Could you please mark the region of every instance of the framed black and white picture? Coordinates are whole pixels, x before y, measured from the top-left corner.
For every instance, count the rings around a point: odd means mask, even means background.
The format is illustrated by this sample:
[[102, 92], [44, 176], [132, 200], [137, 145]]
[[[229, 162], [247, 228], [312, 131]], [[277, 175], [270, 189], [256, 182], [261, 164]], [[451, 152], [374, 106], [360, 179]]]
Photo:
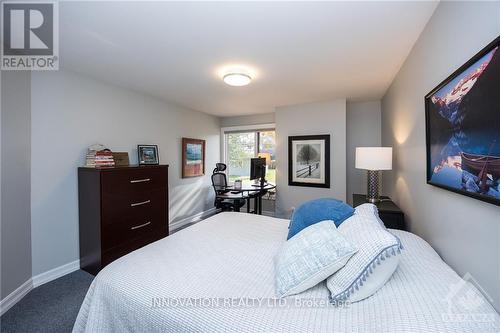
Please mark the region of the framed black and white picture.
[[330, 188], [330, 135], [309, 135], [307, 136], [290, 136], [288, 140], [289, 186], [300, 186]]
[[159, 163], [158, 146], [156, 145], [138, 145], [138, 157], [139, 165], [158, 165]]

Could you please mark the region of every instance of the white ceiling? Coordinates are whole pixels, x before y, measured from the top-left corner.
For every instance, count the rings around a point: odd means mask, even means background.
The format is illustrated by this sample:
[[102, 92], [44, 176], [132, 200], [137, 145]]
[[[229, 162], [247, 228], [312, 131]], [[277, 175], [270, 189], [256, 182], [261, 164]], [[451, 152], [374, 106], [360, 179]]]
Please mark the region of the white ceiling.
[[[186, 107], [220, 116], [240, 115], [270, 112], [277, 106], [287, 105], [345, 97], [354, 100], [368, 100], [382, 97], [436, 7], [437, 2], [323, 2], [319, 3], [291, 2], [246, 2], [216, 3], [130, 2], [119, 1], [115, 2], [60, 2], [60, 68], [79, 72], [110, 83], [146, 93]], [[225, 65], [248, 65], [256, 78], [247, 87], [231, 87], [223, 83], [219, 76]]]

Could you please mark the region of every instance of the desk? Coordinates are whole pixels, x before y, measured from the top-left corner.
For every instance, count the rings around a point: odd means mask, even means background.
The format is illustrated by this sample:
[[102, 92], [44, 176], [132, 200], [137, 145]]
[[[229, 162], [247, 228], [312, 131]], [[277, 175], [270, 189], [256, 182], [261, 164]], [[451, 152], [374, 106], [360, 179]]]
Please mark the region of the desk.
[[[226, 200], [233, 201], [234, 205], [233, 206], [233, 210], [236, 212], [240, 212], [240, 207], [243, 206], [245, 201], [249, 199], [249, 195], [244, 195], [244, 192], [234, 193], [228, 192], [224, 192], [226, 193], [221, 193], [217, 194], [216, 199], [222, 200], [222, 201]], [[240, 204], [240, 202], [244, 202], [243, 203]]]
[[[242, 199], [247, 199], [254, 198], [254, 208], [256, 214], [262, 215], [262, 196], [269, 190], [276, 188], [276, 185], [271, 183], [266, 183], [265, 186], [261, 187], [260, 184], [247, 183], [243, 183], [241, 189], [234, 189], [233, 185], [226, 186], [226, 190], [233, 191], [238, 191], [242, 193], [234, 194], [230, 192], [226, 194], [234, 196], [240, 194]], [[247, 206], [247, 211], [249, 211], [249, 202], [247, 202], [248, 208]], [[246, 191], [247, 195], [245, 197], [244, 194]], [[236, 197], [231, 197], [232, 200]], [[251, 193], [255, 191], [257, 193]]]

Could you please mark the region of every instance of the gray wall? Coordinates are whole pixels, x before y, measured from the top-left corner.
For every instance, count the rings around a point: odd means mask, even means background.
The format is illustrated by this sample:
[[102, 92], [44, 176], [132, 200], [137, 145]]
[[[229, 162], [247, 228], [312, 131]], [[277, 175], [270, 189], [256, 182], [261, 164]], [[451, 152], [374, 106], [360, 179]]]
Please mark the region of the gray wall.
[[426, 161], [424, 106], [424, 96], [444, 79], [500, 34], [500, 2], [441, 2], [408, 57], [384, 98], [382, 105], [382, 145], [394, 146], [395, 162], [395, 170], [385, 175], [384, 187], [402, 208], [406, 215], [412, 232], [421, 236], [431, 244], [449, 265], [461, 275], [469, 271], [494, 300], [494, 306], [500, 311], [500, 207], [437, 188], [426, 184]]
[[263, 114], [259, 114], [243, 116], [226, 117], [220, 118], [221, 127], [238, 126], [247, 125], [266, 124], [275, 122], [275, 113], [265, 113]]
[[381, 101], [371, 101], [369, 102], [347, 102], [347, 193], [347, 202], [352, 204], [352, 193], [366, 193], [367, 189], [367, 178], [365, 170], [359, 170], [355, 168], [355, 151], [356, 147], [371, 146], [381, 146]]
[[30, 105], [30, 72], [20, 71], [3, 71], [1, 75], [1, 289], [1, 299], [5, 297], [26, 281], [31, 278], [31, 239], [30, 200], [30, 129], [31, 124]]
[[[339, 99], [334, 101], [296, 105], [276, 108], [277, 163], [277, 200], [276, 215], [283, 217], [289, 217], [292, 208], [307, 200], [324, 197], [333, 197], [345, 201], [346, 197], [346, 99]], [[318, 134], [330, 134], [330, 189], [288, 186], [288, 136], [301, 135], [315, 135]]]
[[[86, 149], [91, 144], [102, 143], [114, 151], [128, 151], [132, 164], [137, 162], [136, 144], [159, 144], [160, 163], [169, 165], [170, 223], [183, 219], [213, 207], [213, 191], [211, 187], [210, 176], [212, 167], [219, 159], [220, 126], [218, 118], [202, 113], [171, 105], [163, 101], [124, 89], [109, 85], [73, 73], [59, 72], [37, 72], [32, 75], [32, 170], [32, 251], [34, 275], [79, 259], [78, 233], [77, 167], [84, 165]], [[181, 137], [206, 139], [206, 177], [181, 179]]]
[[[361, 146], [381, 146], [381, 101], [369, 101], [367, 102], [347, 102], [346, 107], [346, 141], [347, 145], [346, 149], [347, 167], [346, 198], [348, 203], [352, 203], [352, 193], [366, 193], [366, 172], [362, 170], [358, 170], [354, 168], [355, 162], [355, 148]], [[232, 126], [253, 125], [267, 123], [276, 123], [275, 113], [269, 113], [246, 116], [232, 117], [227, 117], [221, 118], [221, 127]]]

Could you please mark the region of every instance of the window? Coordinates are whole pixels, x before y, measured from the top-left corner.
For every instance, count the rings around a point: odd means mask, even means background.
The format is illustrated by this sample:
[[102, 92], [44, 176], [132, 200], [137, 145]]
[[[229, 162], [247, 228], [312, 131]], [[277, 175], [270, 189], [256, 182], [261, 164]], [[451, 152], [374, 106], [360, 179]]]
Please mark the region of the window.
[[275, 175], [276, 166], [275, 159], [275, 150], [276, 142], [274, 129], [268, 129], [260, 131], [258, 130], [253, 130], [234, 132], [224, 132], [225, 158], [225, 162], [228, 168], [227, 172], [229, 181], [233, 181], [237, 179], [245, 180], [249, 180], [250, 176], [250, 159], [256, 157], [261, 153], [269, 153], [271, 156], [271, 163], [267, 167], [266, 180], [274, 183], [276, 178]]
[[258, 132], [258, 138], [259, 144], [258, 153], [269, 153], [271, 156], [271, 163], [267, 166], [266, 175], [266, 180], [272, 183], [275, 183], [276, 176], [275, 175], [276, 170], [275, 151], [276, 143], [275, 132], [273, 129], [268, 131], [264, 131]]
[[228, 172], [229, 180], [232, 181], [239, 178], [244, 179], [249, 179], [250, 169], [250, 159], [256, 156], [256, 141], [254, 132], [250, 132], [246, 133], [230, 133], [226, 134], [226, 163], [228, 167]]

